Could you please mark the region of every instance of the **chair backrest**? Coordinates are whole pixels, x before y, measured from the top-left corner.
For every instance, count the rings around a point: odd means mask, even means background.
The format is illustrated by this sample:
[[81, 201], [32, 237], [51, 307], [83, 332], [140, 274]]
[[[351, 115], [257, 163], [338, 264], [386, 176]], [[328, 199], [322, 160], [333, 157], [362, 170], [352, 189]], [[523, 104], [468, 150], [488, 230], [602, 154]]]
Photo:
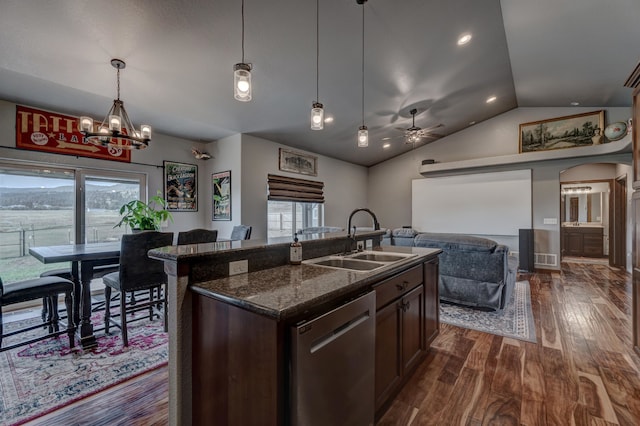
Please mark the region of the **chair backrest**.
[[147, 252], [152, 249], [172, 245], [173, 241], [173, 232], [146, 231], [133, 234], [126, 234], [122, 236], [121, 244], [119, 278], [122, 290], [128, 291], [153, 287], [167, 282], [167, 277], [164, 271], [164, 266], [163, 262], [148, 257]]
[[194, 229], [192, 230], [179, 232], [177, 242], [178, 245], [195, 244], [208, 243], [217, 241], [218, 230], [198, 229]]
[[252, 228], [251, 226], [243, 225], [236, 225], [238, 226], [234, 226], [232, 230], [230, 239], [233, 240], [246, 240], [250, 239], [251, 232]]

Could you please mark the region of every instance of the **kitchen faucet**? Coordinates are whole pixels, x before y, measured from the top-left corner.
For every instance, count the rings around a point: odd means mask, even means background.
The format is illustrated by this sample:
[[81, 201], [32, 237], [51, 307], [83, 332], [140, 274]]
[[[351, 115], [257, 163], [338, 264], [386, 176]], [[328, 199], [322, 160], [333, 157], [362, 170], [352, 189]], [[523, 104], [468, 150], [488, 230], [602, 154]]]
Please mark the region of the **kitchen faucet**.
[[376, 216], [370, 209], [366, 208], [359, 208], [352, 211], [348, 219], [348, 226], [347, 228], [348, 232], [348, 236], [355, 242], [356, 226], [353, 227], [353, 232], [351, 235], [351, 222], [353, 217], [357, 212], [364, 211], [368, 213], [372, 217], [374, 225], [374, 230], [379, 230], [380, 226]]

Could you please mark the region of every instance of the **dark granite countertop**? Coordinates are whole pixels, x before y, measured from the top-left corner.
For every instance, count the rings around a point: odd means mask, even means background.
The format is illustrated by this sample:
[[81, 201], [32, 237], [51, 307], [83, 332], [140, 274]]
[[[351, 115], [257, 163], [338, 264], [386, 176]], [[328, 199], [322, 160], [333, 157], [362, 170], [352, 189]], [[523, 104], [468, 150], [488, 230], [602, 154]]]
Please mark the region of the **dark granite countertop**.
[[375, 251], [416, 254], [370, 272], [355, 272], [350, 270], [329, 268], [305, 263], [301, 265], [288, 265], [192, 284], [190, 287], [192, 291], [278, 320], [284, 320], [296, 317], [343, 296], [365, 290], [371, 285], [396, 273], [422, 263], [426, 260], [438, 255], [442, 250], [413, 247], [382, 246]]

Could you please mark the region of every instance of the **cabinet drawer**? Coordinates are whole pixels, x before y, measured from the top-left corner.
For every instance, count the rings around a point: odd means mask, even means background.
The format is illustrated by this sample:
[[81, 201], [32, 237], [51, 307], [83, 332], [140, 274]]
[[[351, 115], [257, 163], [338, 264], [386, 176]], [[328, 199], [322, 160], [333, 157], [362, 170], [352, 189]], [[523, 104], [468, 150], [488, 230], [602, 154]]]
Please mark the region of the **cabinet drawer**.
[[381, 282], [373, 287], [376, 292], [376, 309], [379, 309], [395, 299], [403, 295], [419, 285], [423, 282], [423, 265], [418, 265], [395, 276]]

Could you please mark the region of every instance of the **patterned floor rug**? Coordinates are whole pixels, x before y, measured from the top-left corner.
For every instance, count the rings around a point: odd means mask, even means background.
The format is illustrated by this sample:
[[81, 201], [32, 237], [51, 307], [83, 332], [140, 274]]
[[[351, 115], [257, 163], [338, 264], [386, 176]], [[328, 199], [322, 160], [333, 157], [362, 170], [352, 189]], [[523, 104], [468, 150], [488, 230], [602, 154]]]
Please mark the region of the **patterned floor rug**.
[[528, 281], [518, 281], [515, 286], [511, 299], [504, 309], [500, 311], [485, 311], [453, 304], [441, 303], [440, 314], [440, 322], [497, 335], [518, 339], [536, 343], [535, 326], [531, 306], [530, 291]]
[[[168, 360], [167, 344], [169, 335], [163, 332], [162, 321], [157, 319], [153, 321], [143, 320], [131, 323], [128, 328], [129, 334], [129, 347], [123, 348], [119, 329], [113, 327], [109, 336], [102, 332], [98, 333], [98, 347], [85, 351], [77, 347], [70, 351], [66, 334], [61, 336], [0, 353], [0, 425], [18, 425], [33, 419], [112, 386], [166, 364]], [[5, 325], [5, 330], [41, 320], [38, 318], [29, 318]], [[102, 314], [95, 314], [92, 320], [98, 327], [101, 323]]]

